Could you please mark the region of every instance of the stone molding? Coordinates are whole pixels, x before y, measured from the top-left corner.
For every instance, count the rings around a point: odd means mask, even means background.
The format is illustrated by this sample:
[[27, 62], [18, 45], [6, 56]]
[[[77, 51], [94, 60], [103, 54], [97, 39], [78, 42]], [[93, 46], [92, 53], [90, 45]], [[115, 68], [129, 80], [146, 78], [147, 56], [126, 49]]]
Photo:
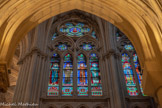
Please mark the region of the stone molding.
[[112, 56], [115, 56], [113, 57], [117, 58], [121, 59], [121, 54], [116, 51], [114, 50], [116, 49], [110, 49], [107, 53], [103, 54], [103, 59], [108, 58]]
[[42, 51], [38, 48], [37, 47], [33, 47], [31, 50], [30, 52], [29, 50], [29, 52], [25, 54], [26, 55], [21, 58], [20, 59], [17, 64], [22, 64], [24, 60], [33, 54], [36, 53], [40, 56], [47, 58], [48, 55]]

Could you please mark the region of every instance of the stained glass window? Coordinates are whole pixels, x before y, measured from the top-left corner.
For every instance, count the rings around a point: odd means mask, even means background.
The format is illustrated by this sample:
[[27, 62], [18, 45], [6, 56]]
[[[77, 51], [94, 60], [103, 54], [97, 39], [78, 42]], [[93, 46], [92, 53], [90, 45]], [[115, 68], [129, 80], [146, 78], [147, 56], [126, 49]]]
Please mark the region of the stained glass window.
[[60, 59], [59, 55], [55, 53], [55, 55], [54, 53], [51, 59], [50, 66], [49, 80], [48, 87], [48, 94], [46, 95], [51, 96], [58, 96], [59, 94], [59, 77], [60, 63]]
[[133, 50], [134, 49], [132, 45], [128, 44], [129, 45], [126, 45], [123, 47], [127, 50]]
[[65, 44], [59, 44], [58, 47], [58, 49], [64, 51], [62, 50], [67, 50], [67, 45]]
[[[77, 96], [82, 97], [80, 96], [85, 96], [85, 97], [90, 95], [95, 96], [102, 96], [102, 89], [99, 65], [99, 61], [98, 56], [94, 53], [90, 54], [88, 58], [82, 53], [78, 53], [78, 50], [82, 49], [88, 55], [90, 51], [95, 50], [95, 46], [92, 40], [90, 40], [94, 38], [94, 39], [96, 42], [97, 37], [95, 29], [85, 22], [83, 22], [71, 21], [61, 25], [59, 29], [57, 28], [54, 30], [60, 30], [53, 34], [52, 39], [54, 41], [56, 37], [59, 40], [56, 45], [51, 48], [61, 54], [61, 60], [59, 55], [58, 54], [54, 54], [51, 59], [50, 66], [50, 70], [48, 86], [48, 91], [47, 95], [50, 96], [59, 96], [60, 93], [62, 97], [63, 96], [73, 96], [73, 92], [76, 93], [77, 91]], [[86, 39], [84, 43], [79, 46], [81, 48], [77, 48], [73, 43], [74, 42], [81, 42], [80, 40], [84, 39], [80, 36], [85, 36]], [[68, 52], [64, 55], [64, 54], [65, 51], [69, 51], [74, 52], [79, 54], [73, 56], [77, 57], [76, 59]], [[68, 40], [70, 38], [75, 41], [73, 41], [72, 43], [68, 43], [72, 41], [63, 41], [61, 40], [64, 35], [68, 37], [64, 37]], [[93, 38], [87, 38], [89, 35]], [[78, 77], [73, 77], [73, 75], [75, 75]], [[77, 81], [76, 83], [73, 81]], [[87, 94], [91, 92], [91, 94]], [[61, 38], [58, 37], [61, 36]], [[75, 38], [78, 37], [80, 38]], [[88, 67], [87, 65], [88, 62]]]
[[78, 96], [88, 96], [88, 82], [87, 75], [88, 77], [87, 72], [87, 70], [86, 59], [84, 55], [83, 54], [79, 54], [77, 60], [78, 60], [77, 67], [78, 72], [77, 73], [78, 78], [77, 83], [78, 89], [77, 87], [78, 92], [77, 90], [78, 93]]
[[135, 80], [132, 68], [132, 65], [130, 63], [130, 56], [129, 58], [128, 54], [124, 53], [122, 55], [122, 64], [125, 78], [127, 89], [129, 95], [132, 96], [137, 96], [138, 94], [138, 93]]
[[84, 44], [79, 46], [83, 48], [82, 49], [86, 50], [87, 51], [94, 50], [92, 49], [96, 47], [93, 45], [91, 44], [93, 43], [82, 43]]
[[67, 53], [64, 58], [63, 71], [62, 86], [62, 96], [72, 96], [73, 94], [73, 65], [72, 58], [71, 54]]
[[69, 45], [68, 45], [66, 41], [65, 43], [59, 42], [57, 46], [56, 44], [55, 46], [58, 50], [63, 51], [69, 49], [67, 48], [71, 46]]
[[134, 64], [136, 71], [139, 83], [141, 92], [144, 96], [142, 85], [142, 78], [141, 69], [138, 61], [138, 57], [137, 54], [133, 54], [133, 58]]
[[66, 23], [65, 26], [64, 25], [61, 29], [60, 27], [60, 31], [64, 33], [68, 36], [73, 37], [74, 36], [79, 37], [84, 35], [84, 34], [89, 32], [90, 30], [90, 28], [86, 27], [84, 23], [78, 23], [75, 25], [72, 23]]
[[57, 33], [54, 33], [52, 37], [52, 41], [53, 40], [57, 37]]
[[96, 39], [97, 39], [96, 34], [95, 30], [94, 32], [93, 30], [91, 36]]
[[95, 53], [91, 53], [90, 56], [90, 64], [91, 78], [91, 90], [92, 96], [102, 96], [102, 91], [101, 78], [99, 66], [99, 61], [98, 57]]

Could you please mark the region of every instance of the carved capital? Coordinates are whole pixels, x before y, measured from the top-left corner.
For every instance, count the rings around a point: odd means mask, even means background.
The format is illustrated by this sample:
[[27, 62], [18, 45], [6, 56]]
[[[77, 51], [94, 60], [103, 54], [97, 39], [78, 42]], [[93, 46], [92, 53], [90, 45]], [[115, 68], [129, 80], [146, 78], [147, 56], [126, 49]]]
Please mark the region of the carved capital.
[[106, 58], [108, 58], [113, 55], [115, 56], [116, 55], [116, 51], [114, 49], [110, 49], [108, 52], [103, 55], [104, 60]]
[[1, 64], [0, 62], [0, 92], [6, 92], [7, 90], [8, 85], [9, 87], [9, 80], [8, 76], [7, 65], [5, 64]]

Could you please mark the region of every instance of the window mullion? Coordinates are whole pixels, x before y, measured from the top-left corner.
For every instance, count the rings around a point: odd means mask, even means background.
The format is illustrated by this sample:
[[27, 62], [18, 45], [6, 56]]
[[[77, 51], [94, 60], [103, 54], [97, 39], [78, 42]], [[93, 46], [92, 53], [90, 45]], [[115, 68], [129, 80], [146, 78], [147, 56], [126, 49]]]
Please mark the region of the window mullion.
[[88, 96], [91, 97], [92, 97], [91, 92], [91, 75], [90, 66], [89, 55], [86, 60], [87, 60], [87, 67], [88, 79]]
[[77, 97], [77, 59], [76, 50], [74, 50], [73, 63], [73, 97]]
[[60, 65], [60, 69], [59, 82], [60, 87], [58, 88], [60, 88], [59, 91], [59, 97], [63, 96], [62, 95], [62, 85], [63, 73], [63, 57], [61, 57]]

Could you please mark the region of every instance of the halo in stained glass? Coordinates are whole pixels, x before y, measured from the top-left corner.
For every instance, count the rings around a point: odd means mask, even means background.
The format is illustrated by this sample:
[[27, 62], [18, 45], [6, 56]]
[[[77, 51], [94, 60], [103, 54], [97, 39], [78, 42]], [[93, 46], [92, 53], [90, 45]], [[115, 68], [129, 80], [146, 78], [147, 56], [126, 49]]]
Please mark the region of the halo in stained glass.
[[62, 28], [60, 28], [60, 32], [64, 33], [68, 36], [73, 37], [74, 36], [79, 37], [84, 35], [84, 34], [89, 32], [90, 30], [90, 28], [83, 26], [86, 24], [82, 23], [79, 23], [75, 25], [72, 23], [66, 23], [65, 25], [67, 26], [62, 26]]

